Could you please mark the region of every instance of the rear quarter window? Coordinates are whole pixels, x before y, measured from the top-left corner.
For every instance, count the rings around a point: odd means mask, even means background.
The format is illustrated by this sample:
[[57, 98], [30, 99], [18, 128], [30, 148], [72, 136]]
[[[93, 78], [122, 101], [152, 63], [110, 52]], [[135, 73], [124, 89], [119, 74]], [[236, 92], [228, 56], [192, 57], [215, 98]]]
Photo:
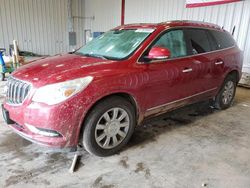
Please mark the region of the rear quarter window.
[[214, 31], [211, 30], [210, 32], [212, 36], [213, 36], [217, 43], [217, 47], [218, 49], [222, 49], [232, 47], [236, 44], [234, 39], [233, 38], [230, 34], [226, 32]]

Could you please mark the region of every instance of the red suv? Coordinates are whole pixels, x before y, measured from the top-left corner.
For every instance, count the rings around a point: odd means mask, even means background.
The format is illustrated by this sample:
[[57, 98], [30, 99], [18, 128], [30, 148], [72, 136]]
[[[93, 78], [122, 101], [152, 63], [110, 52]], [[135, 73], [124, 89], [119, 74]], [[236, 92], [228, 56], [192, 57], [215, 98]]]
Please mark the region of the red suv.
[[143, 24], [123, 25], [109, 31], [72, 53], [42, 59], [25, 66], [14, 72], [8, 80], [6, 87], [6, 99], [3, 105], [3, 114], [6, 121], [16, 133], [33, 142], [52, 147], [67, 148], [74, 148], [81, 142], [87, 151], [98, 156], [106, 156], [114, 154], [119, 150], [129, 141], [136, 125], [140, 124], [143, 120], [189, 104], [208, 99], [212, 99], [215, 107], [219, 109], [229, 108], [233, 101], [237, 84], [241, 76], [242, 62], [242, 53], [229, 33], [216, 25], [201, 22], [181, 21], [174, 21], [155, 24]]

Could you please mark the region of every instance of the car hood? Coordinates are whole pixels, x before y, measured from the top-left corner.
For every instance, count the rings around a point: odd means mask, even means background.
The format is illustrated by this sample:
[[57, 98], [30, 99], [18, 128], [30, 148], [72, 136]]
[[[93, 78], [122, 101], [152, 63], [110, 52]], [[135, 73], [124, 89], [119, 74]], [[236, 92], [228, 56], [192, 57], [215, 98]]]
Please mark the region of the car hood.
[[[64, 81], [91, 75], [96, 72], [96, 67], [104, 64], [106, 65], [114, 63], [116, 61], [106, 60], [102, 60], [104, 59], [83, 56], [72, 54], [66, 54], [62, 55], [59, 55], [38, 60], [31, 63], [20, 68], [12, 74], [15, 78], [26, 81], [38, 86]], [[106, 67], [101, 67], [104, 68]]]

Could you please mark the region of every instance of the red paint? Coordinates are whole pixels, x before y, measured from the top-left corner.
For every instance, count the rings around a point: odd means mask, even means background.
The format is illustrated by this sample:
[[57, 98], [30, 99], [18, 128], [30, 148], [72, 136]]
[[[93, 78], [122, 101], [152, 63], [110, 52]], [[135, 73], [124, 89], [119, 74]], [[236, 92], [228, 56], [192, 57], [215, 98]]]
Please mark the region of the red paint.
[[121, 25], [124, 25], [125, 15], [125, 0], [122, 0], [121, 11]]
[[[19, 106], [8, 105], [5, 101], [4, 106], [9, 112], [10, 118], [18, 124], [22, 126], [21, 128], [14, 125], [10, 125], [15, 131], [23, 136], [41, 144], [53, 147], [73, 147], [77, 145], [81, 126], [84, 120], [86, 115], [96, 102], [107, 96], [112, 94], [123, 93], [130, 95], [135, 101], [137, 105], [138, 115], [138, 123], [140, 123], [144, 118], [157, 115], [171, 109], [198, 101], [214, 97], [217, 93], [224, 79], [229, 72], [236, 70], [241, 77], [242, 59], [242, 54], [238, 47], [223, 50], [209, 53], [196, 55], [175, 59], [164, 60], [156, 63], [138, 63], [137, 61], [153, 40], [164, 30], [174, 28], [178, 26], [189, 26], [216, 29], [225, 32], [217, 26], [210, 24], [205, 24], [198, 22], [182, 22], [170, 22], [158, 24], [142, 24], [121, 26], [117, 28], [155, 28], [155, 30], [142, 44], [129, 59], [118, 61], [104, 60], [97, 58], [87, 57], [71, 54], [60, 55], [43, 59], [22, 67], [12, 74], [13, 77], [32, 83], [33, 87], [23, 104]], [[93, 76], [93, 80], [87, 88], [64, 102], [51, 106], [44, 104], [32, 102], [32, 98], [37, 88], [45, 85], [83, 77]], [[54, 130], [60, 133], [62, 137], [57, 138], [42, 136], [37, 134], [31, 133], [25, 125], [25, 123], [35, 126], [39, 128]], [[225, 64], [215, 66], [216, 60], [223, 60]], [[193, 73], [182, 73], [187, 68], [193, 68]], [[167, 103], [171, 103], [167, 107], [153, 108]], [[177, 104], [172, 102], [177, 100]]]
[[171, 51], [170, 53], [169, 49], [162, 47], [156, 46], [152, 48], [149, 52], [149, 53], [148, 57], [152, 59], [156, 59], [160, 57], [161, 58], [165, 57], [167, 58], [171, 56]]
[[193, 4], [191, 3], [186, 5], [187, 8], [192, 8], [199, 7], [208, 6], [219, 5], [223, 4], [236, 2], [240, 2], [242, 0], [222, 0], [220, 1], [210, 2], [194, 3]]

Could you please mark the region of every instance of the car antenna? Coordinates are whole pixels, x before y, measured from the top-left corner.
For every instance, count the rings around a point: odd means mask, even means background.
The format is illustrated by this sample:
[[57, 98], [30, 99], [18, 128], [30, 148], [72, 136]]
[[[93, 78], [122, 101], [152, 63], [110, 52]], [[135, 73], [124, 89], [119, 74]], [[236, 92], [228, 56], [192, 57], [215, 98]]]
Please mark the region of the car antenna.
[[234, 36], [235, 31], [236, 27], [235, 24], [232, 31], [232, 35]]

